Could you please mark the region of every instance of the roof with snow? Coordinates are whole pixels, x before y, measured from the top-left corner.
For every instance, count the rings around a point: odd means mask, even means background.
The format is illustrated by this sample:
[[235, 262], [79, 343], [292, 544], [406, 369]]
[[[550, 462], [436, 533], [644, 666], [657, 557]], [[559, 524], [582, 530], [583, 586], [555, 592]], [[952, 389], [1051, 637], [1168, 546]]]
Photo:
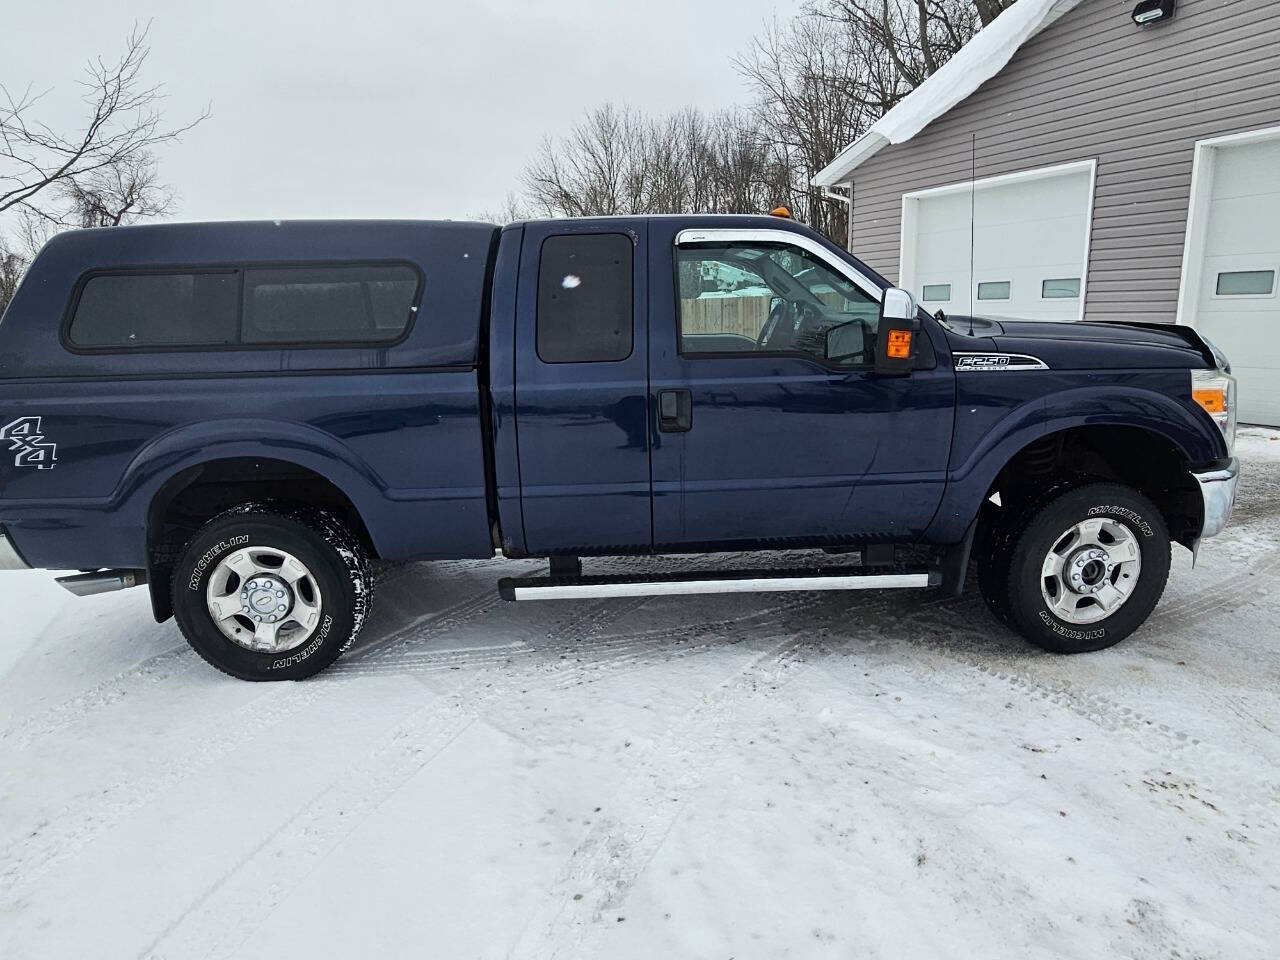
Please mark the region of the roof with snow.
[[978, 33], [946, 63], [873, 124], [867, 131], [812, 178], [814, 186], [832, 186], [848, 181], [853, 170], [887, 145], [903, 143], [914, 137], [930, 123], [954, 107], [1002, 70], [1021, 46], [1079, 4], [1082, 0], [1019, 0]]

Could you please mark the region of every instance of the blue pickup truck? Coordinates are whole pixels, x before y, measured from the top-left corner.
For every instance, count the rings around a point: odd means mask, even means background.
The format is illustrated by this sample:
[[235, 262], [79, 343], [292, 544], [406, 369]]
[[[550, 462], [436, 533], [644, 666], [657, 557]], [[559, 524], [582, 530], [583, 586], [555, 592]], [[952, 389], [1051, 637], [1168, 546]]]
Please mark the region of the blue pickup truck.
[[[173, 618], [197, 653], [226, 673], [249, 680], [302, 679], [330, 665], [354, 640], [370, 609], [372, 560], [548, 557], [547, 575], [500, 581], [502, 597], [523, 600], [718, 592], [932, 587], [959, 593], [972, 561], [981, 593], [999, 618], [1034, 644], [1066, 653], [1116, 644], [1145, 621], [1165, 588], [1173, 541], [1192, 550], [1226, 525], [1235, 497], [1235, 387], [1226, 358], [1189, 328], [1122, 323], [1040, 323], [930, 316], [876, 272], [814, 232], [778, 216], [669, 216], [532, 221], [505, 226], [456, 222], [267, 222], [158, 225], [69, 232], [52, 239], [35, 260], [0, 324], [0, 567], [83, 571], [59, 581], [78, 595], [147, 584], [157, 621]], [[581, 557], [727, 554], [715, 572], [584, 576]], [[828, 551], [830, 561], [745, 570], [733, 554], [800, 551]]]

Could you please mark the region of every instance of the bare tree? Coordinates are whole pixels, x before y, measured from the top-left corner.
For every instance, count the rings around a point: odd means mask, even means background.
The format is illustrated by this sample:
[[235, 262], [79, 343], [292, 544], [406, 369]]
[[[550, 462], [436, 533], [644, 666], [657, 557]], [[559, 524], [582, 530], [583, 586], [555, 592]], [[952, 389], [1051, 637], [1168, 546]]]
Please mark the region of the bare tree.
[[[85, 80], [80, 81], [89, 113], [82, 130], [72, 134], [60, 133], [32, 116], [46, 92], [35, 94], [29, 85], [20, 95], [0, 84], [0, 214], [17, 207], [59, 224], [74, 223], [77, 205], [64, 203], [79, 190], [101, 190], [101, 178], [128, 180], [154, 166], [154, 149], [181, 136], [210, 115], [207, 109], [192, 121], [176, 126], [165, 125], [160, 107], [163, 97], [161, 86], [144, 84], [141, 74], [149, 53], [146, 28], [135, 27], [128, 37], [124, 54], [115, 63], [96, 59], [87, 64]], [[147, 189], [153, 192], [159, 189], [152, 176]]]
[[14, 295], [27, 265], [27, 258], [21, 254], [12, 250], [0, 238], [0, 316]]
[[531, 204], [549, 214], [572, 216], [613, 215], [633, 212], [635, 198], [629, 195], [643, 175], [641, 117], [631, 109], [607, 103], [591, 111], [559, 143], [547, 137], [524, 174], [523, 183]]
[[[149, 54], [148, 27], [135, 26], [126, 39], [124, 53], [114, 62], [96, 58], [88, 63], [80, 84], [88, 115], [76, 132], [59, 131], [35, 117], [48, 90], [38, 93], [29, 85], [19, 93], [0, 83], [0, 219], [17, 224], [18, 242], [3, 245], [4, 255], [19, 264], [18, 273], [53, 231], [70, 226], [112, 226], [165, 212], [173, 200], [171, 193], [158, 179], [156, 151], [210, 116], [207, 108], [188, 123], [166, 125], [161, 108], [164, 97], [161, 85], [145, 83], [142, 72]], [[0, 312], [7, 304], [13, 290], [0, 286]]]
[[806, 8], [807, 15], [829, 19], [842, 25], [851, 37], [859, 37], [868, 81], [868, 91], [873, 93], [879, 113], [885, 112], [945, 63], [979, 30], [1012, 4], [1015, 0], [821, 0]]
[[1016, 0], [972, 0], [983, 26], [988, 25], [1001, 13], [1013, 4]]
[[528, 207], [524, 200], [513, 191], [508, 191], [502, 203], [496, 210], [488, 209], [472, 214], [469, 219], [476, 221], [503, 225], [514, 222], [533, 218], [534, 214]]
[[796, 216], [840, 243], [844, 238], [848, 204], [813, 188], [809, 181], [847, 145], [954, 55], [975, 33], [1015, 0], [809, 0], [799, 14], [782, 26], [775, 20], [735, 64], [754, 90], [762, 128], [773, 150], [785, 160], [791, 172], [791, 206]]
[[588, 113], [563, 139], [544, 141], [522, 178], [522, 201], [508, 200], [508, 211], [524, 202], [543, 215], [573, 216], [681, 212], [761, 212], [785, 201], [795, 217], [841, 243], [845, 235], [847, 203], [810, 186], [812, 176], [912, 90], [949, 60], [975, 34], [1015, 0], [808, 0], [799, 13], [784, 23], [774, 20], [734, 64], [755, 92], [750, 109], [708, 113], [692, 108], [654, 117], [608, 103]]
[[834, 203], [809, 184], [810, 178], [878, 117], [876, 100], [867, 95], [866, 59], [860, 39], [834, 18], [816, 15], [811, 8], [782, 26], [776, 19], [767, 25], [761, 37], [733, 63], [756, 92], [756, 116], [773, 154], [789, 171], [785, 196], [794, 215], [829, 236], [844, 236], [845, 206], [840, 202]]
[[172, 194], [158, 179], [158, 165], [154, 155], [140, 154], [85, 177], [70, 181], [63, 187], [63, 194], [69, 201], [76, 225], [82, 227], [120, 226], [124, 222], [161, 215], [172, 207]]
[[552, 216], [579, 216], [682, 212], [758, 212], [786, 198], [790, 180], [785, 165], [774, 156], [753, 115], [743, 110], [706, 114], [693, 107], [649, 119], [628, 108], [606, 104], [588, 113], [562, 140], [545, 140], [521, 180], [527, 202], [539, 213]]

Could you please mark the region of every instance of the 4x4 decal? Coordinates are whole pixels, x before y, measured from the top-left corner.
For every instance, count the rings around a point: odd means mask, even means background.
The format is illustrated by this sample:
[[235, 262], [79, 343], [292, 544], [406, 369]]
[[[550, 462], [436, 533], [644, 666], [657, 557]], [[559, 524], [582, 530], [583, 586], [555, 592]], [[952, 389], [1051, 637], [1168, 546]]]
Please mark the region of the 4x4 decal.
[[38, 469], [52, 469], [57, 461], [57, 451], [56, 444], [48, 441], [44, 435], [41, 427], [42, 417], [27, 416], [13, 421], [0, 429], [0, 441], [8, 441], [9, 450], [15, 453], [14, 462], [16, 467], [34, 467]]

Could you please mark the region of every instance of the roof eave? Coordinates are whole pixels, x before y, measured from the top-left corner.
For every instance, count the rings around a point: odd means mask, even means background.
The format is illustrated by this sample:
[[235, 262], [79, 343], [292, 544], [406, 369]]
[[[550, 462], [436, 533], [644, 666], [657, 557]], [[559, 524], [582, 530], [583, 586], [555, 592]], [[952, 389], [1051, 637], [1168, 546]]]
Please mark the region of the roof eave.
[[851, 183], [854, 170], [885, 146], [909, 141], [934, 120], [946, 113], [1001, 71], [1022, 45], [1077, 6], [1082, 0], [1020, 0], [980, 31], [946, 63], [882, 116], [862, 135], [812, 178], [811, 183], [818, 188]]
[[873, 129], [868, 131], [846, 148], [812, 178], [811, 182], [814, 187], [832, 187], [850, 182], [850, 175], [854, 169], [891, 142], [889, 138]]

